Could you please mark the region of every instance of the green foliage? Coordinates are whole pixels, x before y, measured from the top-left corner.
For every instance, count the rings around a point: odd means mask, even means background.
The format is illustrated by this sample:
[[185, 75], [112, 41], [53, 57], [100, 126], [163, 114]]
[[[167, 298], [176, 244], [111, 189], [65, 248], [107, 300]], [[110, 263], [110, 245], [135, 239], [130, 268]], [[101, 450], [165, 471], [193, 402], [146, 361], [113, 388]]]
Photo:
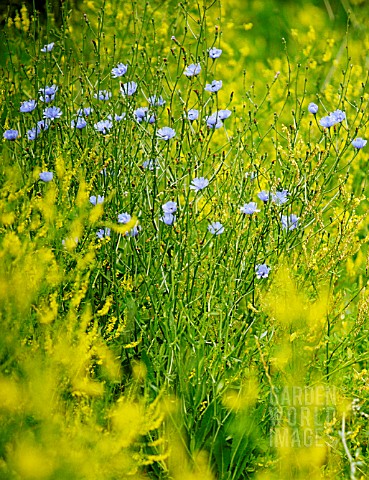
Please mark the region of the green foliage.
[[[3, 479], [146, 478], [180, 479], [365, 478], [367, 474], [367, 292], [368, 192], [365, 151], [351, 145], [354, 139], [367, 136], [369, 92], [366, 55], [365, 2], [352, 2], [349, 21], [346, 1], [333, 6], [307, 2], [301, 10], [294, 2], [248, 1], [207, 2], [90, 2], [68, 9], [57, 20], [49, 13], [45, 24], [25, 8], [9, 19], [0, 36], [3, 44], [0, 76], [2, 141], [0, 172], [0, 313], [3, 331], [0, 341], [0, 471]], [[60, 108], [62, 115], [55, 118], [32, 133], [50, 105]], [[325, 129], [319, 119], [339, 109], [346, 117]], [[59, 87], [50, 103], [40, 101], [46, 85]], [[218, 110], [229, 116], [214, 129], [208, 120]], [[174, 128], [176, 136], [166, 141], [158, 138], [162, 127]], [[38, 100], [33, 112], [19, 112], [22, 101]], [[185, 68], [193, 63], [202, 65], [198, 76], [185, 76]], [[224, 82], [219, 92], [211, 93], [204, 88], [214, 79]], [[122, 95], [122, 84], [137, 82], [135, 95]], [[111, 70], [123, 62], [128, 72], [115, 79]], [[202, 189], [193, 189], [193, 179], [203, 177], [210, 182]], [[174, 217], [165, 217], [167, 202], [176, 202]], [[214, 47], [223, 49], [221, 58], [211, 59], [208, 50]], [[188, 110], [199, 110], [199, 119], [189, 121]], [[265, 277], [258, 275], [260, 264], [271, 268]], [[9, 129], [19, 131], [16, 140], [6, 139]], [[320, 107], [316, 115], [307, 110], [311, 101]], [[148, 102], [153, 95], [166, 101], [163, 105]], [[43, 182], [41, 172], [53, 172], [52, 180]], [[85, 128], [75, 128], [78, 117], [86, 120]], [[224, 230], [212, 232], [213, 222], [220, 222]], [[98, 98], [105, 90], [112, 93], [105, 101]], [[257, 209], [252, 213], [242, 213], [241, 206]], [[46, 52], [40, 50], [52, 41], [56, 44]], [[76, 113], [90, 106], [90, 114]], [[265, 202], [257, 195], [267, 191]]]

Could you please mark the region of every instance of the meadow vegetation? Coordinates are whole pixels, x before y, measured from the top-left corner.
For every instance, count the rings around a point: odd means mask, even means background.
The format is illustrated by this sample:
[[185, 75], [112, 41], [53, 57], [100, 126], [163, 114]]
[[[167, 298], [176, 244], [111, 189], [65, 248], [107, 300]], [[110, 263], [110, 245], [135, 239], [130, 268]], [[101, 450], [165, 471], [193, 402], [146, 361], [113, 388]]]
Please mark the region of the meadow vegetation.
[[368, 478], [368, 424], [369, 412], [367, 249], [369, 237], [367, 164], [369, 35], [367, 2], [288, 2], [235, 0], [105, 1], [64, 4], [63, 17], [55, 19], [49, 10], [44, 20], [25, 6], [2, 19], [0, 64], [1, 120], [0, 213], [0, 479], [112, 479], [239, 480]]

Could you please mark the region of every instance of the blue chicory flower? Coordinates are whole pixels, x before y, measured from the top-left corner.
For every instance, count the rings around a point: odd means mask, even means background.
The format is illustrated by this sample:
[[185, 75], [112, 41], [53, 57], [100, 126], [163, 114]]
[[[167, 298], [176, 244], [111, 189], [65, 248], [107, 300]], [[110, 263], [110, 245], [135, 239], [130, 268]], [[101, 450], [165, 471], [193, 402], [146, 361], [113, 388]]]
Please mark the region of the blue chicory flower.
[[272, 200], [275, 204], [280, 205], [281, 205], [287, 202], [287, 197], [289, 194], [288, 190], [281, 190], [283, 191], [278, 191], [274, 194], [272, 194]]
[[94, 94], [94, 98], [99, 100], [102, 101], [108, 101], [111, 99], [112, 95], [112, 94], [110, 91], [106, 90], [99, 90], [98, 92]]
[[58, 90], [58, 86], [54, 84], [55, 85], [50, 86], [46, 86], [43, 88], [39, 89], [39, 97], [40, 101], [45, 103], [49, 103], [55, 99], [55, 95]]
[[45, 182], [50, 182], [53, 178], [53, 173], [51, 172], [44, 171], [39, 174], [40, 181], [41, 180]]
[[40, 131], [44, 130], [44, 131], [48, 130], [50, 125], [51, 121], [50, 119], [43, 119], [37, 122], [37, 126], [40, 130]]
[[358, 137], [351, 142], [352, 146], [358, 149], [362, 149], [367, 144], [367, 140], [360, 138], [362, 137]]
[[220, 57], [222, 53], [222, 50], [215, 47], [211, 47], [213, 48], [209, 49], [209, 57], [214, 60]]
[[201, 66], [198, 62], [198, 64], [191, 64], [185, 68], [184, 75], [188, 77], [192, 77], [197, 75], [200, 74], [201, 70]]
[[13, 129], [8, 129], [10, 130], [6, 130], [3, 134], [3, 137], [7, 140], [11, 141], [15, 141], [17, 139], [18, 135], [18, 131]]
[[218, 235], [222, 234], [224, 232], [224, 228], [222, 224], [219, 222], [213, 222], [208, 226], [208, 230], [211, 234]]
[[211, 84], [206, 84], [205, 89], [205, 90], [210, 92], [213, 93], [218, 92], [222, 87], [222, 82], [221, 80], [217, 81], [218, 80], [213, 80]]
[[105, 229], [99, 229], [96, 235], [99, 239], [103, 239], [105, 237], [110, 237], [111, 233], [111, 229], [106, 227]]
[[319, 106], [312, 102], [310, 104], [309, 102], [308, 109], [309, 113], [316, 115], [315, 114], [318, 112]]
[[265, 203], [269, 201], [271, 197], [271, 196], [270, 192], [263, 190], [257, 194], [258, 198]]
[[75, 128], [81, 130], [86, 127], [87, 123], [85, 119], [83, 117], [79, 116], [76, 120], [72, 120], [71, 123], [71, 128]]
[[162, 221], [165, 225], [172, 226], [176, 219], [176, 216], [171, 213], [164, 213], [164, 214], [161, 218], [160, 216], [160, 221]]
[[118, 215], [118, 223], [125, 224], [127, 224], [132, 219], [131, 215], [126, 212], [119, 214]]
[[124, 112], [123, 111], [121, 115], [115, 114], [115, 118], [114, 116], [115, 121], [119, 122], [123, 120], [126, 116], [126, 113]]
[[176, 134], [175, 130], [169, 127], [164, 127], [160, 129], [159, 129], [156, 134], [159, 139], [167, 141], [173, 138]]
[[343, 121], [346, 117], [346, 113], [340, 110], [335, 110], [335, 111], [324, 117], [320, 119], [320, 125], [325, 128], [329, 128]]
[[254, 202], [249, 202], [251, 203], [245, 204], [240, 208], [241, 213], [249, 215], [251, 215], [260, 211], [261, 210], [257, 209], [257, 204]]
[[217, 113], [216, 113], [206, 117], [206, 123], [209, 128], [219, 129], [220, 128], [223, 126], [223, 122], [222, 121]]
[[191, 190], [195, 190], [197, 192], [205, 188], [209, 185], [209, 180], [203, 177], [198, 177], [200, 178], [194, 178], [191, 183], [190, 188]]
[[54, 46], [54, 42], [52, 42], [48, 44], [45, 44], [43, 48], [41, 48], [41, 52], [45, 53], [50, 52], [53, 50]]
[[45, 109], [43, 113], [43, 117], [46, 119], [53, 120], [61, 117], [62, 116], [62, 112], [60, 108], [58, 107], [52, 106], [54, 107], [49, 107]]
[[217, 112], [219, 118], [222, 120], [228, 119], [231, 116], [232, 112], [230, 110], [226, 109], [222, 109]]
[[125, 75], [128, 69], [128, 65], [122, 64], [124, 63], [119, 63], [116, 67], [111, 70], [112, 76], [114, 78], [116, 78], [121, 77]]
[[148, 98], [148, 100], [149, 104], [153, 106], [161, 106], [165, 105], [166, 101], [160, 96], [153, 95]]
[[97, 196], [90, 196], [89, 200], [92, 205], [102, 204], [104, 201], [104, 196], [97, 195], [99, 196], [95, 197]]
[[141, 123], [142, 121], [146, 121], [151, 124], [155, 122], [155, 116], [153, 115], [149, 115], [149, 111], [148, 107], [140, 107], [133, 112], [137, 122]]
[[104, 135], [108, 134], [113, 125], [111, 120], [107, 119], [106, 120], [102, 120], [98, 122], [95, 124], [94, 125], [95, 130], [103, 134]]
[[262, 278], [267, 278], [271, 269], [265, 264], [258, 264], [260, 265], [256, 265], [255, 269], [257, 278], [259, 279]]
[[177, 203], [173, 201], [169, 201], [162, 205], [163, 212], [166, 213], [171, 213], [171, 214], [177, 211]]
[[41, 131], [41, 129], [37, 126], [27, 131], [27, 136], [28, 140], [33, 141], [37, 138]]
[[133, 81], [123, 84], [121, 82], [120, 88], [121, 94], [124, 96], [132, 96], [137, 90], [137, 83]]
[[84, 108], [80, 108], [77, 112], [77, 116], [80, 117], [84, 117], [82, 116], [88, 117], [93, 111], [94, 110], [90, 107], [86, 107]]
[[37, 102], [35, 100], [31, 99], [32, 100], [28, 100], [21, 103], [20, 108], [20, 112], [24, 113], [28, 113], [33, 111], [37, 106]]
[[188, 119], [191, 121], [197, 120], [199, 115], [199, 111], [195, 109], [189, 109], [187, 113]]
[[288, 216], [284, 215], [281, 215], [281, 219], [282, 227], [283, 230], [293, 230], [297, 228], [298, 227], [299, 217], [298, 217], [294, 214], [292, 214]]

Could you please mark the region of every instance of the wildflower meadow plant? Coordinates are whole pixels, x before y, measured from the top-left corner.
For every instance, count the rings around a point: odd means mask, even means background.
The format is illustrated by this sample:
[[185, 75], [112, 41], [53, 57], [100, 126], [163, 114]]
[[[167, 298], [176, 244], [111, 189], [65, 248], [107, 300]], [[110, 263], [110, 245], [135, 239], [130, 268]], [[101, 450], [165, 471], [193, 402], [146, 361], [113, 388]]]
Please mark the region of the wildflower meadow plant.
[[201, 71], [201, 66], [198, 62], [198, 64], [191, 64], [187, 66], [184, 72], [184, 75], [188, 77], [193, 77], [199, 75]]
[[37, 101], [35, 100], [29, 100], [22, 102], [20, 106], [20, 112], [25, 113], [29, 113], [36, 109], [37, 105]]
[[197, 192], [204, 189], [205, 188], [209, 185], [209, 180], [204, 177], [198, 177], [193, 179], [190, 185], [190, 189], [193, 190], [195, 190]]
[[135, 94], [137, 90], [138, 86], [136, 82], [132, 81], [124, 84], [121, 83], [120, 88], [121, 94], [124, 96], [131, 96]]
[[8, 129], [10, 130], [6, 130], [3, 134], [4, 139], [11, 141], [17, 140], [19, 133], [17, 130], [13, 129]]
[[268, 277], [271, 269], [265, 264], [258, 264], [260, 265], [256, 265], [255, 269], [257, 278], [259, 279], [263, 279]]
[[[73, 2], [38, 13], [25, 4], [16, 11], [10, 8], [3, 23], [1, 56], [2, 125], [0, 194], [0, 312], [3, 329], [0, 345], [0, 416], [1, 477], [6, 479], [101, 478], [185, 478], [239, 480], [252, 476], [274, 479], [368, 477], [367, 424], [369, 343], [366, 332], [369, 303], [367, 280], [369, 186], [364, 178], [369, 110], [365, 19], [369, 14], [367, 3], [347, 0], [344, 8], [335, 8], [333, 21], [326, 6], [307, 0], [302, 7], [293, 2], [248, 2], [247, 24], [242, 0], [201, 2], [134, 2], [108, 1], [83, 3], [83, 17]], [[285, 31], [269, 16], [278, 9]]]
[[43, 48], [41, 48], [41, 52], [45, 53], [50, 52], [53, 50], [55, 44], [56, 43], [52, 42], [48, 44], [45, 44]]
[[219, 222], [212, 222], [208, 227], [209, 232], [214, 235], [219, 235], [223, 233], [224, 233], [224, 226]]
[[175, 130], [170, 127], [163, 127], [157, 131], [157, 136], [159, 139], [167, 141], [175, 137], [176, 133]]
[[53, 179], [53, 173], [51, 172], [44, 171], [39, 174], [40, 181], [41, 180], [46, 183], [49, 182]]

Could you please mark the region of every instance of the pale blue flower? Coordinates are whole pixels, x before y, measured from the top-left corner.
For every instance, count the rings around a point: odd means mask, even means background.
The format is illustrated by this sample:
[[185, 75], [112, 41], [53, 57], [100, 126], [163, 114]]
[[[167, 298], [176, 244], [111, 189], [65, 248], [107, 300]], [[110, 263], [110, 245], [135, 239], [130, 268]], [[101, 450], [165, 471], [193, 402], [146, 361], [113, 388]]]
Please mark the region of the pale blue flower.
[[10, 130], [6, 130], [3, 134], [3, 137], [7, 140], [11, 141], [15, 141], [17, 139], [18, 135], [18, 131], [13, 129], [8, 129]]
[[89, 200], [92, 205], [102, 204], [104, 201], [104, 196], [97, 195], [99, 196], [95, 197], [97, 196], [90, 196]]
[[149, 111], [148, 107], [140, 107], [134, 111], [134, 115], [136, 119], [137, 122], [141, 123], [142, 121], [146, 121], [151, 124], [155, 122], [155, 116], [153, 115], [149, 115]]
[[308, 105], [308, 109], [309, 113], [314, 114], [314, 115], [318, 112], [319, 106], [312, 102]]
[[37, 122], [37, 126], [40, 131], [44, 131], [48, 130], [51, 122], [52, 121], [48, 118], [49, 119], [43, 119]]
[[271, 197], [271, 196], [270, 192], [263, 190], [257, 194], [258, 198], [265, 203], [269, 201]]
[[340, 110], [337, 110], [320, 119], [320, 125], [325, 128], [329, 128], [333, 126], [338, 123], [342, 122], [346, 117], [346, 113]]
[[111, 233], [111, 229], [106, 227], [105, 229], [100, 229], [96, 234], [96, 236], [100, 239], [107, 238], [105, 237], [110, 237]]
[[37, 102], [36, 101], [31, 99], [32, 100], [28, 100], [21, 103], [20, 108], [20, 112], [24, 113], [28, 113], [33, 111], [37, 106]]
[[222, 234], [224, 232], [224, 228], [222, 224], [219, 222], [213, 222], [208, 226], [208, 230], [211, 234], [218, 235]]
[[221, 120], [224, 120], [230, 117], [232, 113], [230, 110], [226, 109], [222, 109], [217, 112], [218, 116]]
[[41, 131], [41, 130], [38, 126], [36, 127], [31, 129], [27, 131], [27, 136], [28, 140], [33, 141], [37, 138]]
[[272, 194], [272, 200], [275, 204], [280, 205], [281, 205], [287, 202], [287, 197], [289, 194], [288, 190], [281, 190], [283, 191], [278, 191], [274, 194]]
[[62, 112], [60, 108], [58, 107], [52, 106], [54, 107], [49, 107], [45, 109], [43, 113], [43, 117], [46, 119], [53, 120], [61, 117], [62, 116]]
[[49, 43], [51, 44], [46, 44], [42, 49], [41, 47], [41, 52], [45, 53], [47, 52], [51, 52], [53, 50], [54, 46], [54, 42]]
[[225, 109], [217, 111], [210, 116], [206, 117], [206, 122], [208, 127], [217, 129], [222, 128], [223, 124], [222, 120], [229, 118], [232, 113], [230, 110]]
[[282, 215], [281, 216], [282, 229], [285, 230], [293, 230], [297, 228], [298, 227], [299, 217], [298, 217], [294, 214], [292, 214], [288, 216]]
[[45, 171], [46, 172], [41, 172], [39, 175], [40, 180], [44, 181], [45, 182], [50, 182], [53, 178], [53, 174], [54, 173]]
[[98, 122], [95, 124], [94, 125], [95, 130], [103, 134], [104, 135], [108, 134], [113, 125], [111, 120], [107, 119], [106, 120], [102, 120]]
[[39, 96], [40, 101], [45, 103], [49, 103], [55, 99], [55, 95], [58, 89], [58, 86], [54, 84], [55, 85], [49, 86], [47, 86], [43, 88], [39, 89], [39, 93], [40, 97]]
[[126, 235], [131, 237], [135, 237], [138, 236], [139, 232], [141, 229], [141, 227], [137, 225], [135, 225]]
[[84, 117], [82, 116], [88, 117], [93, 111], [94, 110], [90, 107], [86, 107], [84, 108], [80, 108], [77, 112], [77, 116], [80, 117]]
[[137, 83], [133, 81], [123, 84], [121, 84], [120, 89], [122, 95], [125, 96], [132, 96], [137, 90]]
[[221, 80], [217, 81], [218, 80], [213, 80], [211, 84], [206, 84], [205, 89], [205, 90], [210, 92], [213, 93], [218, 92], [222, 87], [222, 82]]
[[160, 221], [162, 221], [165, 225], [172, 226], [176, 219], [176, 216], [171, 213], [164, 213], [164, 214], [161, 218], [160, 216]]
[[177, 208], [177, 203], [173, 201], [169, 201], [162, 205], [163, 212], [166, 213], [172, 213], [176, 212]]
[[[125, 212], [121, 214], [118, 214], [118, 223], [124, 224], [124, 225], [130, 222], [132, 219], [131, 215], [126, 212]], [[140, 230], [140, 227], [137, 225], [135, 225], [130, 231], [125, 233], [125, 236], [136, 237], [138, 234]]]
[[244, 204], [240, 209], [241, 213], [249, 215], [251, 215], [260, 211], [261, 210], [257, 209], [257, 205], [255, 202], [251, 202], [247, 204]]
[[212, 47], [209, 51], [209, 57], [214, 60], [220, 57], [222, 53], [222, 50], [215, 47]]
[[189, 109], [187, 113], [188, 119], [191, 121], [197, 120], [199, 116], [199, 111], [195, 109]]
[[106, 90], [99, 90], [98, 92], [94, 94], [94, 98], [95, 98], [101, 101], [108, 101], [111, 99], [112, 95], [112, 94], [110, 91]]
[[200, 74], [201, 70], [201, 66], [198, 62], [198, 64], [191, 64], [185, 68], [184, 75], [188, 77], [192, 77], [197, 75]]
[[358, 149], [364, 148], [367, 143], [367, 140], [365, 140], [360, 137], [358, 137], [351, 142], [352, 146]]
[[118, 223], [125, 224], [126, 224], [131, 221], [132, 218], [131, 215], [126, 212], [123, 213], [119, 214], [118, 215]]
[[121, 77], [125, 75], [128, 69], [128, 65], [124, 65], [123, 63], [119, 63], [116, 67], [111, 70], [112, 76], [114, 78], [116, 78]]
[[168, 141], [168, 140], [173, 138], [176, 134], [175, 130], [169, 127], [163, 127], [156, 132], [157, 137], [162, 140]]
[[223, 126], [223, 122], [222, 121], [217, 113], [215, 113], [210, 116], [206, 117], [206, 123], [209, 128], [219, 129], [220, 128]]
[[115, 114], [115, 118], [114, 116], [115, 121], [120, 122], [118, 121], [122, 121], [126, 116], [126, 113], [124, 112], [123, 111], [121, 115]]
[[331, 113], [331, 114], [335, 119], [337, 124], [338, 123], [339, 123], [346, 119], [346, 113], [341, 110], [338, 109]]
[[76, 120], [72, 120], [71, 123], [71, 128], [75, 128], [80, 130], [86, 127], [87, 123], [85, 119], [83, 117], [79, 116]]
[[160, 96], [153, 95], [148, 98], [148, 100], [149, 104], [153, 106], [161, 106], [165, 105], [166, 101]]
[[262, 278], [267, 278], [271, 269], [265, 264], [258, 264], [260, 265], [256, 265], [255, 269], [257, 278], [259, 279]]
[[198, 177], [200, 178], [194, 178], [191, 183], [190, 188], [191, 190], [195, 190], [197, 192], [205, 188], [209, 185], [209, 180], [203, 177]]

